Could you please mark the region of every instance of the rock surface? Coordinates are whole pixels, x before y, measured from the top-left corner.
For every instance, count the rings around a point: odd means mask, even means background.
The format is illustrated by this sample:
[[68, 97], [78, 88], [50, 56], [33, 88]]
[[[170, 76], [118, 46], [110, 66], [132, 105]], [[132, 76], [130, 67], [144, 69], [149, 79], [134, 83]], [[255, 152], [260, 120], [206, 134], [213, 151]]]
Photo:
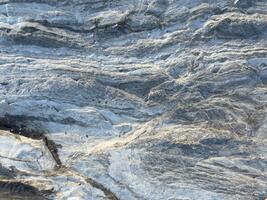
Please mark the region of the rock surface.
[[265, 0], [219, 0], [215, 1], [201, 0], [34, 0], [0, 0], [0, 128], [0, 199], [22, 199], [99, 200], [103, 199], [120, 200], [265, 200], [267, 196], [267, 39], [267, 4]]

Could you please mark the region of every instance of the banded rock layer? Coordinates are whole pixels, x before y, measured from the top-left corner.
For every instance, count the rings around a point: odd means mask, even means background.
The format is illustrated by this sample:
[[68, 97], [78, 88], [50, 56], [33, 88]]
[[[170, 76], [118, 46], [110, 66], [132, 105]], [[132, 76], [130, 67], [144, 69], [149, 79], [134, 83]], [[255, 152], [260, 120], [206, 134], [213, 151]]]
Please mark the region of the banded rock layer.
[[0, 0], [0, 127], [0, 199], [71, 199], [170, 200], [264, 200], [267, 196], [267, 86], [267, 4], [265, 0], [216, 0], [67, 0]]

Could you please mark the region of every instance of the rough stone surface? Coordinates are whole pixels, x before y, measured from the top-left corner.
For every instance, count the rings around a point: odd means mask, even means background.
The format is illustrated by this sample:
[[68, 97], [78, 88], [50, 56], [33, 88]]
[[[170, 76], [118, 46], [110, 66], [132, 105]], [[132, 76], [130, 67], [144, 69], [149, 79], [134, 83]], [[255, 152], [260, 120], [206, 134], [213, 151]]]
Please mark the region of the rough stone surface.
[[267, 4], [265, 0], [121, 0], [0, 0], [0, 128], [0, 199], [28, 199], [95, 200], [108, 199], [117, 200], [265, 200], [267, 196], [267, 67]]

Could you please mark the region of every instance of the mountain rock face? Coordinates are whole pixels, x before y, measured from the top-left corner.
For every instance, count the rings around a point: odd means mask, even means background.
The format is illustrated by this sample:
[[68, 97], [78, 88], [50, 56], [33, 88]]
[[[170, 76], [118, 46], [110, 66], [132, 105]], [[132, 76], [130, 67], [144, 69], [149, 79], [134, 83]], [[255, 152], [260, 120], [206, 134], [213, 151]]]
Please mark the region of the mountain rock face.
[[6, 199], [111, 200], [265, 200], [267, 196], [267, 6], [266, 0], [83, 0], [0, 0], [0, 187], [0, 199]]

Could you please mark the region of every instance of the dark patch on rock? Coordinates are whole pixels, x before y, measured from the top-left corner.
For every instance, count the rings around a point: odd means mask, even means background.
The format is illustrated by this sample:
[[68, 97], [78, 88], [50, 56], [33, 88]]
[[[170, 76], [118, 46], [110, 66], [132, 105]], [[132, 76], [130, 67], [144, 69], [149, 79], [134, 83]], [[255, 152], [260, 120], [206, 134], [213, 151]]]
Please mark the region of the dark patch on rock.
[[47, 200], [48, 198], [44, 197], [48, 194], [52, 192], [50, 191], [40, 191], [36, 188], [30, 185], [24, 183], [12, 181], [4, 181], [0, 180], [0, 199], [2, 195], [3, 196], [4, 196], [8, 199], [17, 199], [34, 200], [32, 199], [39, 200]]

